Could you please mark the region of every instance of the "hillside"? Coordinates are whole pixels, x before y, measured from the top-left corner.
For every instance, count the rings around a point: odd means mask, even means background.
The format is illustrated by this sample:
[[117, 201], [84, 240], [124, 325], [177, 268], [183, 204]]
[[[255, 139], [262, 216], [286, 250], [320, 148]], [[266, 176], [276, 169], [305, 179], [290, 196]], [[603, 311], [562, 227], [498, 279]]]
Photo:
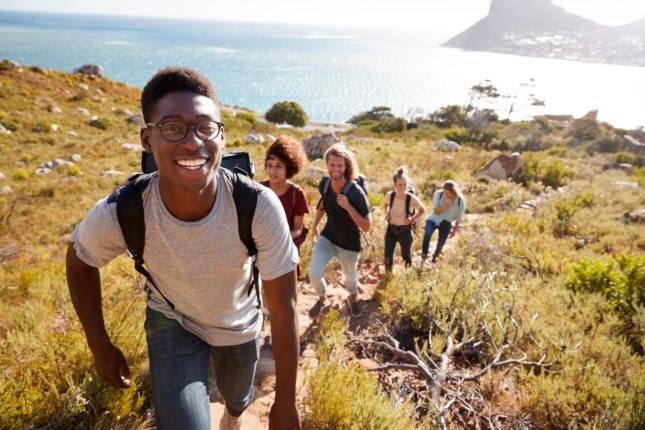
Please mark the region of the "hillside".
[[[306, 311], [316, 298], [305, 276], [298, 281], [301, 341], [299, 405], [305, 429], [342, 429], [363, 428], [397, 430], [437, 428], [635, 428], [645, 427], [645, 356], [645, 239], [639, 210], [645, 208], [645, 157], [615, 151], [622, 149], [622, 131], [588, 118], [573, 119], [561, 130], [544, 118], [515, 124], [491, 119], [485, 125], [473, 115], [466, 120], [419, 121], [416, 129], [388, 132], [368, 121], [339, 136], [355, 150], [362, 172], [369, 178], [373, 228], [365, 235], [360, 268], [362, 317], [351, 319], [344, 298], [343, 281], [337, 264], [329, 268], [331, 310], [323, 317], [311, 321]], [[13, 68], [0, 62], [0, 123], [6, 131], [0, 134], [0, 342], [3, 349], [0, 379], [0, 428], [150, 428], [152, 411], [143, 323], [145, 294], [128, 258], [118, 258], [101, 270], [105, 316], [112, 339], [125, 353], [133, 373], [132, 388], [120, 391], [109, 388], [96, 376], [87, 346], [67, 293], [63, 256], [72, 230], [89, 208], [138, 170], [139, 159], [137, 114], [140, 91], [124, 84], [34, 67]], [[452, 178], [462, 185], [469, 208], [462, 232], [451, 239], [442, 260], [436, 266], [419, 263], [420, 238], [415, 235], [413, 267], [406, 271], [397, 260], [394, 275], [385, 277], [382, 262], [385, 227], [384, 193], [392, 188], [392, 174], [401, 163], [408, 166], [419, 197], [427, 206], [442, 181]], [[258, 180], [264, 178], [262, 162], [267, 142], [243, 144], [249, 134], [276, 135], [283, 131], [303, 140], [310, 132], [282, 130], [255, 120], [252, 114], [224, 112], [229, 150], [247, 150], [255, 162]], [[264, 427], [275, 383], [269, 339], [265, 337], [253, 406], [249, 412], [249, 428]], [[526, 173], [515, 181], [476, 177], [476, 173], [496, 156], [512, 150], [521, 152]], [[318, 201], [315, 174], [300, 174], [295, 181], [305, 189], [310, 208]], [[434, 142], [447, 136], [460, 140], [459, 151], [448, 153], [433, 149]], [[307, 241], [302, 248], [302, 274], [306, 274], [313, 245]], [[310, 168], [324, 170], [323, 161], [310, 159]], [[222, 412], [213, 389], [212, 409]], [[47, 172], [40, 169], [55, 159], [61, 159]]]
[[643, 20], [619, 27], [612, 27], [598, 24], [592, 21], [570, 13], [548, 0], [492, 0], [488, 15], [467, 29], [446, 42], [444, 46], [455, 47], [470, 50], [478, 50], [522, 55], [630, 65], [645, 66], [645, 49], [642, 44], [645, 39]]

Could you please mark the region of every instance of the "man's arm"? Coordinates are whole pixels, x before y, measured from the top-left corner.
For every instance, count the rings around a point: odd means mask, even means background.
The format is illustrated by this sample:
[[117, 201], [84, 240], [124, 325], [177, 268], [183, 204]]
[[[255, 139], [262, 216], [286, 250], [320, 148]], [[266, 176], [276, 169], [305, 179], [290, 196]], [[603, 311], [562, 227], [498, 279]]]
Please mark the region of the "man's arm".
[[324, 209], [320, 208], [317, 208], [314, 218], [312, 226], [312, 233], [311, 238], [312, 242], [316, 241], [320, 233], [318, 226], [322, 218], [325, 213]]
[[296, 311], [297, 292], [296, 287], [296, 272], [294, 270], [273, 280], [264, 280], [263, 285], [266, 301], [270, 315], [272, 343], [276, 366], [276, 397], [270, 413], [270, 430], [292, 430], [301, 428], [296, 407], [296, 380], [298, 365], [299, 350], [298, 323]]
[[68, 287], [73, 305], [83, 327], [89, 347], [94, 357], [95, 367], [100, 376], [108, 383], [115, 388], [126, 388], [130, 386], [130, 372], [123, 354], [110, 340], [104, 324], [101, 299], [101, 283], [99, 270], [83, 262], [77, 256], [72, 243], [68, 247], [66, 259], [66, 270]]
[[340, 207], [347, 211], [350, 216], [352, 220], [362, 231], [367, 232], [371, 227], [371, 216], [369, 211], [366, 216], [361, 216], [357, 210], [353, 207], [346, 196], [340, 193], [337, 197], [337, 202]]

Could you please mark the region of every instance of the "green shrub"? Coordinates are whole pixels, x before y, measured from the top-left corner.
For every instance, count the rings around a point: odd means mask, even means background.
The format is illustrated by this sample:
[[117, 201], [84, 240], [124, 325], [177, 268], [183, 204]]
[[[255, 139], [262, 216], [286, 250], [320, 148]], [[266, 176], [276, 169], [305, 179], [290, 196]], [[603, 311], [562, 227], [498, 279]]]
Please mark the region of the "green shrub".
[[601, 135], [602, 129], [600, 125], [596, 119], [585, 117], [574, 120], [572, 125], [569, 134], [578, 142], [592, 141], [596, 139]]
[[449, 129], [444, 132], [444, 136], [446, 139], [454, 141], [461, 144], [467, 141], [469, 137], [469, 132], [464, 128], [458, 127], [454, 127]]
[[372, 126], [371, 130], [378, 133], [384, 133], [401, 132], [407, 130], [407, 121], [402, 118], [385, 118], [380, 122], [373, 126]]
[[460, 105], [447, 105], [430, 114], [428, 117], [429, 122], [438, 126], [441, 128], [460, 127], [465, 126], [468, 120], [468, 115]]
[[343, 356], [345, 338], [346, 320], [340, 319], [337, 311], [332, 311], [323, 319], [317, 353], [318, 365], [306, 378], [307, 393], [304, 399], [304, 405], [308, 412], [304, 417], [304, 427], [323, 430], [354, 429], [411, 430], [417, 428], [414, 418], [414, 407], [409, 401], [396, 402], [380, 391], [376, 377], [369, 375], [365, 369], [353, 363], [346, 363]]
[[29, 170], [28, 169], [20, 168], [22, 169], [17, 169], [14, 173], [13, 177], [17, 180], [25, 180], [30, 178], [31, 174]]
[[251, 127], [256, 124], [255, 123], [256, 119], [254, 114], [248, 112], [240, 111], [242, 112], [237, 112], [235, 117], [240, 120], [246, 123], [246, 126]]
[[599, 293], [607, 299], [609, 308], [622, 316], [629, 317], [636, 315], [639, 307], [645, 307], [645, 257], [633, 256], [624, 254], [609, 260], [600, 260], [590, 261], [585, 259], [579, 263], [570, 265], [566, 286], [576, 292]]
[[615, 163], [620, 164], [624, 163], [632, 165], [636, 167], [645, 167], [645, 157], [639, 155], [626, 152], [619, 152], [615, 154]]
[[0, 124], [8, 130], [12, 131], [16, 131], [18, 128], [18, 123], [14, 121], [9, 118], [8, 114], [2, 111], [0, 111]]
[[574, 175], [573, 170], [569, 169], [561, 160], [554, 160], [543, 166], [540, 173], [541, 177], [541, 181], [545, 186], [549, 186], [555, 189], [565, 185]]
[[577, 232], [577, 227], [573, 224], [572, 219], [576, 212], [576, 208], [566, 201], [561, 200], [555, 203], [556, 217], [553, 231], [554, 237], [562, 237], [575, 235]]
[[276, 103], [266, 112], [265, 116], [268, 121], [279, 124], [286, 123], [295, 127], [302, 127], [307, 123], [308, 119], [307, 115], [300, 105], [298, 103], [291, 101], [285, 101]]

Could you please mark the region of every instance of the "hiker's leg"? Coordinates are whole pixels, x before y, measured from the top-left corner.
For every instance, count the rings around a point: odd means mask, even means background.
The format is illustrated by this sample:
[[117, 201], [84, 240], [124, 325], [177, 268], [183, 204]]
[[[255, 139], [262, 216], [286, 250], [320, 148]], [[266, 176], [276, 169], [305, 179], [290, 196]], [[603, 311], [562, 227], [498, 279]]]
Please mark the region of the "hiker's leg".
[[389, 224], [387, 228], [386, 228], [384, 248], [384, 260], [385, 268], [387, 272], [392, 271], [394, 250], [396, 245], [396, 237], [392, 231], [392, 230]]
[[333, 245], [336, 250], [336, 254], [343, 272], [346, 282], [346, 290], [351, 294], [356, 293], [358, 288], [358, 268], [359, 252], [344, 249], [337, 246]]
[[161, 430], [174, 429], [210, 429], [210, 410], [208, 390], [208, 369], [210, 358], [210, 346], [199, 338], [186, 330], [175, 320], [168, 318], [161, 313], [147, 308], [146, 315], [145, 328], [149, 354], [150, 372], [157, 428]]
[[449, 235], [452, 225], [449, 221], [444, 220], [438, 225], [439, 235], [438, 240], [435, 251], [433, 256], [432, 261], [435, 262], [437, 258], [441, 253], [444, 245]]
[[310, 260], [309, 279], [318, 296], [324, 296], [326, 292], [326, 282], [324, 278], [324, 274], [326, 267], [331, 259], [335, 254], [332, 243], [323, 236], [319, 236], [311, 256]]
[[425, 231], [423, 240], [422, 245], [422, 258], [426, 258], [428, 254], [429, 247], [431, 238], [433, 233], [436, 228], [436, 223], [432, 220], [426, 220]]
[[398, 238], [398, 242], [400, 243], [402, 259], [404, 260], [406, 268], [411, 266], [411, 248], [413, 239], [412, 228], [399, 234]]
[[218, 389], [225, 401], [230, 415], [239, 417], [251, 402], [253, 397], [253, 382], [255, 374], [257, 362], [259, 358], [259, 337], [254, 340], [239, 345], [219, 347], [212, 347], [212, 357]]

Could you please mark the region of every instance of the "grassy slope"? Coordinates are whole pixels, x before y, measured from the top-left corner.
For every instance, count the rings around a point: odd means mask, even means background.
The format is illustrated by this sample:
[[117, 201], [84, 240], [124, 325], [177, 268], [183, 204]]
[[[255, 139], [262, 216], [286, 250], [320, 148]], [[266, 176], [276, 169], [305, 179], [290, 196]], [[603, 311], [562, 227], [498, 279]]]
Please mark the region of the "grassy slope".
[[[102, 270], [106, 316], [114, 340], [127, 354], [137, 381], [129, 391], [113, 391], [94, 379], [91, 358], [67, 295], [63, 268], [66, 242], [75, 225], [96, 200], [108, 194], [138, 168], [139, 154], [121, 148], [122, 143], [138, 143], [138, 127], [128, 122], [123, 110], [137, 111], [139, 90], [105, 80], [93, 81], [53, 70], [43, 74], [27, 69], [0, 73], [0, 123], [16, 129], [12, 135], [0, 136], [0, 168], [13, 192], [0, 197], [0, 343], [3, 348], [0, 383], [0, 428], [51, 425], [64, 428], [75, 422], [97, 427], [130, 427], [140, 422], [146, 407], [146, 361], [143, 334], [143, 293], [134, 287], [135, 277], [129, 261], [121, 257]], [[643, 402], [642, 386], [633, 385], [645, 368], [642, 358], [631, 355], [619, 333], [621, 325], [614, 315], [606, 312], [607, 300], [599, 296], [574, 295], [563, 287], [569, 261], [615, 256], [624, 252], [644, 256], [645, 246], [640, 225], [625, 225], [618, 221], [623, 212], [645, 206], [643, 190], [614, 189], [613, 181], [630, 179], [620, 172], [599, 172], [608, 157], [563, 160], [576, 174], [566, 192], [551, 197], [533, 218], [512, 213], [516, 205], [544, 190], [542, 186], [476, 181], [471, 175], [494, 154], [469, 147], [441, 162], [444, 155], [431, 150], [431, 143], [442, 134], [433, 128], [384, 136], [358, 131], [345, 138], [356, 150], [362, 170], [370, 179], [371, 201], [377, 207], [363, 258], [381, 259], [383, 232], [382, 193], [391, 188], [391, 173], [400, 164], [408, 164], [420, 195], [428, 205], [433, 191], [444, 178], [452, 177], [467, 187], [470, 205], [475, 211], [491, 213], [484, 226], [508, 253], [525, 254], [532, 248], [541, 277], [522, 273], [521, 313], [528, 321], [535, 312], [545, 316], [533, 329], [557, 337], [563, 330], [571, 336], [591, 330], [594, 334], [581, 353], [574, 354], [552, 375], [513, 375], [513, 380], [521, 394], [508, 400], [543, 426], [560, 427], [562, 419], [573, 411], [585, 417], [578, 422], [597, 422], [606, 410], [613, 416], [629, 408], [628, 402]], [[574, 236], [553, 237], [557, 200], [576, 207], [571, 223], [578, 227], [577, 237], [588, 236], [591, 242], [578, 251]], [[235, 142], [252, 132], [279, 134], [274, 128], [225, 115], [228, 142]], [[72, 167], [62, 167], [49, 175], [37, 176], [32, 172], [44, 162], [78, 153], [83, 158]], [[106, 131], [88, 125], [89, 118], [74, 113], [81, 106], [109, 123]], [[481, 270], [473, 244], [462, 240], [463, 255]], [[521, 275], [516, 263], [488, 260], [488, 265]], [[262, 158], [265, 145], [245, 146], [257, 164]], [[316, 189], [301, 178], [311, 204], [317, 200]], [[102, 177], [100, 173], [111, 168], [125, 173], [116, 177]], [[556, 157], [542, 153], [537, 157], [543, 165], [556, 161]], [[591, 203], [575, 203], [588, 192], [594, 195]], [[306, 244], [302, 250], [306, 266], [311, 245]], [[505, 132], [510, 136], [522, 128], [511, 125]], [[577, 389], [581, 380], [589, 380], [586, 390]], [[50, 124], [59, 124], [60, 131], [50, 131]], [[585, 369], [592, 369], [593, 379], [586, 378]], [[87, 92], [77, 87], [78, 83], [88, 84]], [[310, 164], [323, 169], [321, 159]], [[55, 104], [62, 113], [49, 112]], [[72, 129], [79, 137], [67, 136]]]

